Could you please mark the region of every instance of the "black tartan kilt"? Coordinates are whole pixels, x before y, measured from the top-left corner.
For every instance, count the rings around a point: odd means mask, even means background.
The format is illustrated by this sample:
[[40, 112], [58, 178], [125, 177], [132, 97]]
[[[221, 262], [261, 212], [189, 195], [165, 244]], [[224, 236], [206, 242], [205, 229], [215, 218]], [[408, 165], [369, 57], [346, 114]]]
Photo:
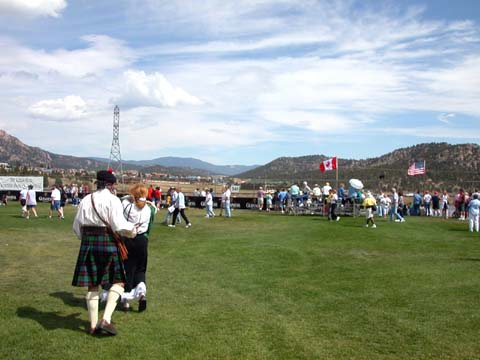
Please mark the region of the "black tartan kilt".
[[72, 282], [72, 286], [78, 286], [82, 287], [104, 285], [116, 283], [125, 283], [126, 277], [123, 263], [121, 259], [116, 246], [109, 234], [95, 235], [87, 235], [83, 234], [79, 253]]

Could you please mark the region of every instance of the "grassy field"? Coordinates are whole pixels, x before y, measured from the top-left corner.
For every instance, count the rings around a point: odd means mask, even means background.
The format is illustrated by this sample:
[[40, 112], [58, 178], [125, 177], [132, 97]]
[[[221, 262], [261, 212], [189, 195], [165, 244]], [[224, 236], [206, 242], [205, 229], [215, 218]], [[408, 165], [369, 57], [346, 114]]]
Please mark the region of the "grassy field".
[[158, 214], [149, 247], [148, 290], [148, 308], [146, 312], [115, 313], [113, 319], [119, 332], [116, 337], [92, 337], [84, 333], [87, 320], [84, 297], [86, 290], [70, 286], [79, 245], [71, 230], [75, 208], [68, 206], [65, 221], [47, 218], [47, 205], [40, 206], [38, 219], [21, 219], [19, 204], [11, 202], [9, 206], [0, 208], [0, 318], [0, 359], [86, 359], [90, 358], [179, 359], [480, 359], [480, 235], [469, 233], [465, 222], [426, 218], [408, 218], [406, 223], [391, 223], [377, 219], [378, 229], [364, 228], [364, 218], [342, 218], [340, 222], [328, 222], [325, 218], [314, 216], [287, 216], [236, 210], [232, 219], [221, 218], [205, 219], [201, 210], [187, 209], [193, 228], [161, 226], [165, 209]]

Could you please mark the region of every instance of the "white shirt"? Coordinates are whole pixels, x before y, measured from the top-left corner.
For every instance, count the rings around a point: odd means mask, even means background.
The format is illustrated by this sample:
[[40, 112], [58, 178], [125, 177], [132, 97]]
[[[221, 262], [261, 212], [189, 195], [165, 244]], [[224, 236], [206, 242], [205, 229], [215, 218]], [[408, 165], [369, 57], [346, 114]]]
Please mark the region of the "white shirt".
[[333, 204], [337, 204], [338, 200], [338, 195], [336, 194], [332, 194], [331, 198], [330, 199], [330, 203]]
[[448, 204], [448, 198], [449, 198], [448, 194], [443, 194], [442, 197], [442, 204]]
[[28, 190], [26, 189], [22, 189], [20, 192], [20, 199], [26, 200], [27, 196], [27, 194]]
[[148, 229], [149, 224], [151, 215], [151, 211], [149, 205], [145, 205], [142, 209], [138, 207], [128, 199], [127, 199], [122, 202], [123, 209], [123, 213], [126, 220], [133, 223], [137, 226], [137, 233], [141, 234], [145, 233]]
[[26, 205], [34, 206], [37, 205], [36, 196], [36, 191], [32, 189], [31, 189], [27, 191]]
[[181, 209], [185, 209], [185, 198], [183, 193], [181, 192], [180, 191], [177, 195], [176, 201], [175, 204], [175, 208]]
[[424, 202], [426, 203], [430, 203], [432, 198], [432, 196], [428, 193], [429, 194], [425, 194], [424, 197]]
[[470, 215], [474, 217], [479, 215], [480, 211], [480, 200], [476, 199], [474, 199], [470, 201], [468, 210]]
[[328, 196], [330, 191], [333, 188], [329, 185], [325, 185], [324, 187], [323, 185], [322, 191], [325, 196]]
[[171, 194], [171, 204], [174, 205], [175, 205], [178, 195], [179, 194], [175, 191], [174, 190]]
[[398, 206], [399, 200], [399, 196], [397, 192], [396, 192], [392, 194], [392, 201], [394, 205], [394, 206]]
[[224, 194], [225, 196], [225, 201], [230, 201], [231, 191], [230, 189], [227, 189]]
[[317, 186], [313, 188], [313, 192], [314, 196], [319, 197], [321, 194], [321, 189]]
[[205, 201], [205, 205], [207, 205], [208, 206], [213, 205], [213, 199], [211, 193], [207, 193]]
[[390, 197], [384, 196], [380, 199], [380, 203], [385, 207], [388, 207], [391, 203], [391, 199], [389, 198]]
[[91, 198], [93, 196], [95, 202], [95, 206], [99, 214], [111, 227], [114, 232], [118, 232], [127, 237], [135, 237], [136, 233], [135, 224], [127, 221], [124, 217], [122, 204], [119, 198], [114, 195], [107, 189], [102, 189], [86, 196], [81, 202], [78, 208], [73, 225], [73, 230], [79, 239], [81, 239], [81, 226], [88, 226], [105, 227], [105, 225], [100, 219], [93, 208]]
[[56, 188], [52, 190], [51, 195], [51, 199], [54, 201], [60, 201], [61, 199], [61, 194], [59, 189]]

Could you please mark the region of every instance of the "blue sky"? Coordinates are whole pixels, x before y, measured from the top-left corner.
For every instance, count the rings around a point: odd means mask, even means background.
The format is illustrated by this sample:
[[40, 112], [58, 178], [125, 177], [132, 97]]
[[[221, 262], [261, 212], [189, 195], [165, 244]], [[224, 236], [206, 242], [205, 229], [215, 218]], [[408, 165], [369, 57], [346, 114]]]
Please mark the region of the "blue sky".
[[0, 127], [27, 144], [62, 155], [109, 157], [112, 138], [113, 106], [120, 106], [120, 140], [122, 159], [144, 160], [165, 156], [194, 157], [217, 164], [264, 164], [281, 156], [324, 155], [358, 159], [378, 156], [399, 148], [425, 142], [477, 143], [480, 136], [480, 0], [335, 1], [291, 0], [184, 0], [180, 1], [138, 0], [109, 1], [77, 0], [0, 0]]

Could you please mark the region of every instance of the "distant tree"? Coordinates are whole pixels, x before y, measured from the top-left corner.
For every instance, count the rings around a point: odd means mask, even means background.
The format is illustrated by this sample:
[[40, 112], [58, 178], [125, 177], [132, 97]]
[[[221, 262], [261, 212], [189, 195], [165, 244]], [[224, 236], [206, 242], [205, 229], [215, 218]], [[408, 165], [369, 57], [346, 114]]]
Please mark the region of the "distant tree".
[[61, 176], [57, 175], [55, 177], [55, 184], [58, 185], [63, 186], [63, 181]]

